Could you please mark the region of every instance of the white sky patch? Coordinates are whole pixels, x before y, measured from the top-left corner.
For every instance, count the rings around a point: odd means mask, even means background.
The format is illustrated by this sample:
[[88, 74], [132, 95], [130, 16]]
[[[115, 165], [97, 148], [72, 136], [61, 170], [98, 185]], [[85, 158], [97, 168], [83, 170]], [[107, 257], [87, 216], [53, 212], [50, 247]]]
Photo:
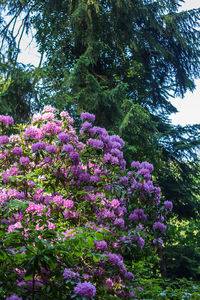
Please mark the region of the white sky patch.
[[[192, 92], [188, 91], [185, 95], [183, 99], [181, 98], [172, 99], [171, 102], [177, 109], [179, 113], [173, 114], [171, 114], [170, 119], [171, 119], [173, 124], [176, 125], [182, 125], [182, 126], [186, 125], [199, 124], [200, 122], [200, 78], [199, 80], [195, 80], [196, 89]], [[183, 4], [180, 10], [181, 11], [187, 10], [196, 9], [200, 8], [200, 0], [186, 0]]]
[[[41, 55], [38, 51], [38, 46], [34, 37], [35, 33], [36, 33], [34, 29], [31, 29], [31, 33], [30, 31], [29, 34], [24, 33], [20, 43], [20, 52], [18, 56], [18, 62], [22, 63], [26, 65], [30, 64], [35, 66], [37, 67], [38, 66], [40, 61]], [[17, 31], [20, 26], [22, 18], [19, 18], [16, 23], [16, 29]]]
[[186, 0], [185, 3], [184, 2], [181, 8], [181, 10], [187, 10], [200, 8], [200, 0]]
[[200, 122], [200, 80], [195, 80], [196, 88], [193, 93], [188, 91], [183, 99], [182, 98], [178, 98], [171, 100], [171, 103], [177, 108], [179, 112], [170, 116], [170, 120], [171, 119], [173, 124], [178, 125], [178, 124], [183, 125], [190, 124], [199, 124]]
[[22, 63], [26, 65], [29, 64], [33, 65], [37, 67], [39, 64], [41, 56], [39, 52], [38, 51], [38, 47], [36, 41], [29, 35], [24, 34], [24, 35], [21, 42], [21, 50], [19, 55], [18, 56], [18, 62]]

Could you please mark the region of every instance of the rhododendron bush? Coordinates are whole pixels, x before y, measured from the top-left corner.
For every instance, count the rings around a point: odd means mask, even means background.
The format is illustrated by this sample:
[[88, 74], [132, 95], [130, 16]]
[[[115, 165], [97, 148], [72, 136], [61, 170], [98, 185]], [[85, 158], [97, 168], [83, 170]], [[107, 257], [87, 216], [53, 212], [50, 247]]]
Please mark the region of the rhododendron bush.
[[131, 260], [149, 249], [162, 246], [162, 235], [165, 231], [164, 217], [172, 208], [172, 203], [168, 201], [161, 204], [159, 187], [155, 187], [151, 179], [152, 165], [146, 162], [133, 162], [129, 172], [126, 168], [126, 164], [121, 150], [124, 145], [123, 139], [116, 135], [110, 136], [105, 129], [94, 126], [95, 116], [88, 113], [81, 113], [82, 125], [81, 130], [76, 132], [73, 126], [73, 119], [64, 111], [59, 114], [51, 106], [46, 106], [40, 114], [34, 114], [30, 125], [18, 125], [15, 129], [18, 133], [8, 136], [9, 128], [14, 126], [12, 117], [0, 116], [1, 132], [0, 141], [1, 183], [0, 192], [0, 294], [5, 299], [135, 299], [137, 288], [135, 284]]

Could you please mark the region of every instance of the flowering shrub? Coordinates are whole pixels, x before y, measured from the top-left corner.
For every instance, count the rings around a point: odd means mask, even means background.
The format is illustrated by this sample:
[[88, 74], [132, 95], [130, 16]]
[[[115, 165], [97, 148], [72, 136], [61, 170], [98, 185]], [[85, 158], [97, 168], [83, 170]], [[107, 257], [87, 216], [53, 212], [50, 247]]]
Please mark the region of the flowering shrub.
[[110, 136], [105, 129], [93, 125], [96, 116], [88, 113], [82, 113], [81, 118], [83, 122], [79, 135], [73, 127], [73, 119], [64, 111], [57, 116], [54, 108], [46, 106], [41, 113], [33, 116], [31, 124], [17, 126], [19, 134], [7, 136], [8, 126], [13, 125], [13, 118], [5, 116], [0, 116], [2, 134], [0, 138], [1, 187], [0, 192], [0, 257], [2, 262], [0, 266], [0, 295], [6, 299], [113, 299], [127, 299], [136, 298], [134, 292], [134, 274], [131, 265], [131, 257], [135, 257], [145, 249], [162, 246], [161, 235], [165, 232], [164, 217], [172, 208], [172, 203], [167, 201], [161, 206], [160, 197], [160, 189], [154, 185], [151, 179], [152, 165], [146, 162], [132, 162], [130, 171], [126, 170], [126, 164], [121, 150], [124, 145], [123, 139], [116, 135]]

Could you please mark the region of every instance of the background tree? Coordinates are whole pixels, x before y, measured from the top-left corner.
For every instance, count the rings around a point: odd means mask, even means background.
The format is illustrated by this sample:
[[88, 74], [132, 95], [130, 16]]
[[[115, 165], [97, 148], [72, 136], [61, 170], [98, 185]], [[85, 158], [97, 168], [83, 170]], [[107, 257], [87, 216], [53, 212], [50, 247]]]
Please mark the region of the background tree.
[[12, 114], [17, 122], [22, 122], [28, 119], [33, 108], [36, 107], [37, 103], [34, 91], [32, 74], [31, 70], [27, 70], [21, 65], [17, 65], [3, 64], [2, 62], [0, 73], [0, 114]]

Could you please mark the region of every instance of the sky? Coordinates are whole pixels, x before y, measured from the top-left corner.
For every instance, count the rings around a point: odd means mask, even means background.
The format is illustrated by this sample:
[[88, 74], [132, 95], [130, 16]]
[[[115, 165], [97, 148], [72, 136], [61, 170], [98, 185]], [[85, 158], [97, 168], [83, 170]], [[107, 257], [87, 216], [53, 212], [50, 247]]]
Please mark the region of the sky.
[[[169, 117], [174, 125], [184, 125], [200, 123], [200, 79], [195, 81], [196, 89], [192, 92], [187, 92], [183, 98], [176, 98], [171, 100], [172, 104], [179, 110], [176, 114], [173, 114]], [[21, 62], [25, 64], [31, 64], [37, 66], [40, 60], [40, 55], [37, 51], [38, 49], [36, 44], [34, 40], [32, 42], [30, 36], [24, 36], [21, 44], [22, 46], [21, 52], [18, 59], [20, 63]], [[187, 10], [196, 8], [200, 8], [200, 0], [185, 0], [185, 1], [180, 10]]]
[[[192, 92], [188, 91], [185, 95], [183, 99], [181, 98], [172, 99], [171, 101], [174, 106], [178, 109], [178, 113], [170, 115], [170, 119], [171, 119], [173, 124], [178, 125], [178, 124], [182, 125], [186, 125], [190, 124], [200, 123], [200, 78], [199, 80], [195, 80], [196, 89]], [[186, 0], [184, 4], [182, 6], [181, 10], [187, 10], [195, 8], [200, 8], [200, 0]]]

